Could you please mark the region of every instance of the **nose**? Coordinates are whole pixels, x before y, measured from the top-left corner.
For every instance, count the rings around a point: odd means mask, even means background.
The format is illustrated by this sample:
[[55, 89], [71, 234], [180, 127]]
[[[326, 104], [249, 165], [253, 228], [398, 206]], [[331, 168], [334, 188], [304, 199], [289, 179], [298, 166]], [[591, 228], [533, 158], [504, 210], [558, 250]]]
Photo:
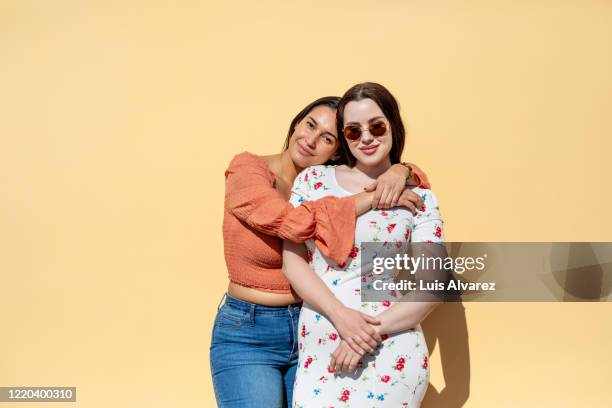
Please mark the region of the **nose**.
[[314, 149], [316, 146], [316, 141], [318, 137], [318, 135], [313, 132], [312, 134], [308, 135], [305, 139], [306, 142], [309, 147]]
[[362, 143], [366, 144], [370, 144], [375, 138], [374, 137], [370, 132], [368, 128], [364, 128], [366, 129], [362, 129], [362, 133], [361, 138]]

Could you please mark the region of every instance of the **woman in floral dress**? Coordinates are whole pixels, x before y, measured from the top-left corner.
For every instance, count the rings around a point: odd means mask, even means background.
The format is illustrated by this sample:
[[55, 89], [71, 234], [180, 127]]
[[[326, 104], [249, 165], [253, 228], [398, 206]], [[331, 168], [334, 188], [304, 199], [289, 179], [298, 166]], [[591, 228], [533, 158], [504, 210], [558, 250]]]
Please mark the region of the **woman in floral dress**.
[[[295, 290], [305, 300], [299, 320], [299, 360], [295, 382], [292, 406], [297, 408], [362, 407], [418, 407], [427, 389], [429, 378], [428, 351], [419, 322], [436, 306], [437, 302], [395, 302], [402, 295], [392, 291], [388, 292], [389, 299], [382, 302], [361, 302], [362, 279], [372, 277], [370, 265], [361, 266], [360, 247], [361, 242], [381, 242], [385, 250], [383, 257], [405, 252], [410, 242], [443, 242], [443, 224], [440, 218], [436, 196], [430, 190], [414, 188], [426, 203], [416, 216], [404, 209], [371, 210], [357, 218], [354, 248], [346, 261], [338, 264], [325, 257], [311, 241], [306, 241], [306, 246], [285, 241], [283, 255], [285, 273]], [[379, 84], [365, 83], [351, 88], [340, 101], [337, 117], [340, 136], [345, 135], [341, 143], [346, 143], [346, 166], [312, 166], [302, 171], [295, 180], [290, 202], [294, 205], [328, 196], [344, 197], [361, 190], [391, 165], [400, 161], [404, 143], [404, 130], [396, 101], [386, 89]], [[353, 339], [341, 339], [332, 323], [335, 311], [340, 305], [360, 310], [379, 319], [381, 324], [374, 327], [384, 339], [374, 354], [358, 355], [347, 345]]]

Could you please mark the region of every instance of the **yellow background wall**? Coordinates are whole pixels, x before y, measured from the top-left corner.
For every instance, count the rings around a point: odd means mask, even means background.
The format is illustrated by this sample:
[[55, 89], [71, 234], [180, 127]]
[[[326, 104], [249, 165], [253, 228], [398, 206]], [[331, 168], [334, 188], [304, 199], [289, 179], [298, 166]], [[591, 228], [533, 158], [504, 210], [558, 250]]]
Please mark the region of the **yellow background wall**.
[[[382, 82], [398, 97], [409, 133], [405, 158], [425, 168], [440, 199], [449, 241], [612, 241], [612, 195], [610, 191], [612, 115], [612, 3], [604, 1], [441, 1], [428, 4], [415, 1], [247, 1], [219, 2], [139, 0], [53, 1], [1, 0], [0, 9], [0, 386], [77, 386], [78, 407], [214, 407], [208, 357], [212, 321], [227, 282], [221, 239], [224, 169], [233, 155], [244, 150], [262, 154], [279, 152], [291, 117], [312, 99], [329, 94], [341, 95], [350, 85], [366, 80]], [[515, 406], [608, 407], [612, 371], [612, 309], [610, 303], [466, 303], [464, 311], [439, 309], [431, 321], [446, 328], [449, 369], [444, 376], [439, 344], [432, 351], [432, 385], [443, 392], [425, 407], [450, 407], [469, 392], [466, 407]], [[465, 316], [469, 354], [452, 342], [453, 330]]]

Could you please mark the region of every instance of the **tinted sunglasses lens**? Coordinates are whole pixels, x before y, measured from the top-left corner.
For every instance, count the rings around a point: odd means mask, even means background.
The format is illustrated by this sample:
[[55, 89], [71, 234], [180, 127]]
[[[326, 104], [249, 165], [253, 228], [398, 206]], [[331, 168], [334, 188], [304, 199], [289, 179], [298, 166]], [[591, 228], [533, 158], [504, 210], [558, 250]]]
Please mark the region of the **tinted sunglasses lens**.
[[349, 126], [344, 128], [344, 134], [347, 139], [353, 141], [359, 139], [361, 136], [361, 130], [359, 127], [353, 126]]
[[381, 136], [385, 134], [387, 130], [386, 124], [385, 123], [381, 121], [382, 122], [376, 122], [371, 124], [369, 128], [369, 133], [376, 137], [377, 137]]

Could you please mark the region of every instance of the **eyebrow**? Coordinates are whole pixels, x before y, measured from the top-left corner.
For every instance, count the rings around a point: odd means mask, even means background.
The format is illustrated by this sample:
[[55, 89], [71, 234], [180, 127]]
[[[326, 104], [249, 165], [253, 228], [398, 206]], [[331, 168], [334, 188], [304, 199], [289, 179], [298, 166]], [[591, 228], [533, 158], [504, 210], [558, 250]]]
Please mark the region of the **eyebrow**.
[[[308, 119], [312, 120], [315, 124], [316, 125], [318, 126], [318, 122], [312, 117], [311, 116], [307, 116], [307, 120]], [[336, 139], [337, 139], [336, 135], [333, 134], [329, 132], [324, 132], [324, 134], [327, 134]]]
[[[385, 117], [383, 116], [377, 116], [368, 120], [368, 124], [369, 123], [375, 120], [381, 119], [385, 119]], [[345, 126], [350, 125], [359, 125], [359, 122], [349, 122], [345, 124]]]

